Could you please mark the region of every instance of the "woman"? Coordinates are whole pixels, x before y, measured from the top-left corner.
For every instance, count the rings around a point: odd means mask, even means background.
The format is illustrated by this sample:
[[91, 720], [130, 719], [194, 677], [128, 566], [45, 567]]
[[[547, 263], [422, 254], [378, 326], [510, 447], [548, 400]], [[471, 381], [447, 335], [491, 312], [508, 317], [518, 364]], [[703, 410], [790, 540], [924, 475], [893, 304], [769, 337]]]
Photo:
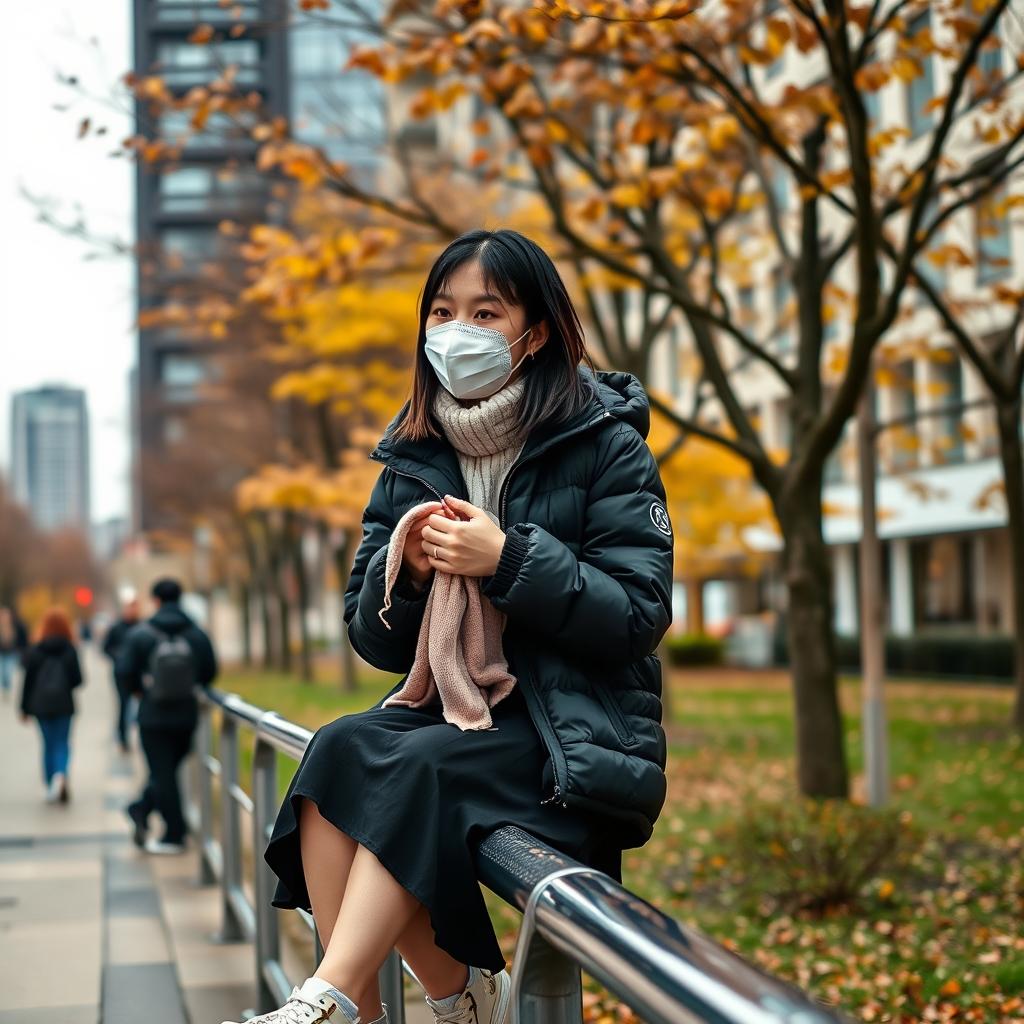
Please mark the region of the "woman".
[[75, 712], [72, 692], [83, 680], [77, 655], [72, 640], [70, 621], [64, 610], [53, 608], [43, 618], [36, 643], [24, 655], [24, 676], [21, 703], [22, 720], [27, 722], [30, 716], [36, 718], [42, 735], [44, 777], [47, 787], [47, 801], [66, 803], [69, 799], [68, 773], [70, 754], [69, 738], [72, 718]]
[[482, 838], [501, 824], [516, 824], [568, 854], [619, 878], [622, 850], [647, 841], [664, 800], [665, 739], [660, 722], [660, 665], [653, 652], [670, 621], [672, 541], [658, 469], [645, 443], [650, 411], [642, 387], [629, 373], [594, 373], [575, 311], [553, 263], [535, 243], [512, 231], [473, 231], [450, 244], [430, 271], [422, 298], [413, 392], [370, 457], [384, 464], [363, 517], [363, 534], [345, 595], [345, 618], [353, 647], [371, 665], [405, 675], [384, 701], [363, 713], [347, 716], [317, 731], [286, 795], [265, 857], [280, 880], [274, 906], [311, 908], [326, 953], [317, 971], [280, 1009], [256, 1020], [285, 1024], [321, 1020], [338, 1010], [341, 1022], [387, 1021], [376, 981], [378, 969], [393, 946], [411, 963], [439, 1023], [501, 1024], [508, 1008], [510, 981], [475, 877], [474, 850]]

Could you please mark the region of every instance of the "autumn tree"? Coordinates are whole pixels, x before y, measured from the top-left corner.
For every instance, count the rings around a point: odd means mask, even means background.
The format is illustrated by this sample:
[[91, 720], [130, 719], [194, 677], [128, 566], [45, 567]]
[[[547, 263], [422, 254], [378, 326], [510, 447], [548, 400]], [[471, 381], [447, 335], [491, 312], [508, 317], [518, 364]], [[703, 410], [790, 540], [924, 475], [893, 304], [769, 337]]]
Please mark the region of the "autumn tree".
[[[505, 139], [529, 169], [534, 187], [547, 206], [554, 230], [586, 269], [599, 267], [636, 282], [641, 295], [658, 297], [681, 315], [721, 418], [717, 428], [677, 417], [678, 427], [716, 440], [744, 459], [772, 503], [783, 537], [783, 572], [788, 594], [787, 627], [795, 693], [799, 778], [802, 791], [818, 796], [845, 796], [848, 786], [836, 686], [830, 565], [822, 534], [821, 488], [825, 463], [859, 400], [876, 346], [897, 321], [905, 293], [916, 285], [915, 262], [957, 210], [977, 204], [1005, 181], [1019, 163], [1024, 120], [1004, 101], [1008, 87], [977, 82], [978, 58], [1008, 4], [948, 5], [902, 2], [858, 6], [829, 1], [768, 6], [739, 1], [702, 7], [681, 3], [436, 4], [427, 18], [396, 16], [382, 26], [387, 41], [358, 55], [355, 63], [399, 83], [430, 77], [413, 102], [414, 111], [435, 114], [463, 90], [494, 117], [479, 122], [481, 146], [468, 156], [468, 168], [483, 176], [506, 158]], [[792, 445], [781, 461], [771, 456], [744, 406], [735, 368], [748, 359], [788, 400]], [[768, 322], [743, 322], [742, 289], [768, 279], [778, 296], [791, 296]], [[911, 126], [871, 124], [873, 96], [909, 92]], [[849, 329], [829, 338], [834, 291], [849, 294]], [[932, 71], [940, 84], [934, 96], [926, 94]], [[916, 147], [901, 144], [911, 132], [923, 137]], [[781, 65], [794, 70], [783, 79], [773, 73]]]
[[[699, 416], [654, 398], [655, 407], [687, 435], [714, 441], [744, 461], [770, 501], [782, 535], [782, 567], [788, 595], [787, 632], [794, 681], [799, 787], [812, 796], [845, 796], [848, 784], [836, 684], [830, 563], [822, 534], [821, 486], [825, 465], [859, 399], [879, 343], [899, 324], [919, 277], [916, 266], [958, 211], [975, 207], [1007, 182], [1020, 164], [1024, 120], [1008, 101], [1020, 69], [993, 81], [978, 65], [1008, 4], [1005, 0], [943, 5], [906, 0], [861, 5], [803, 0], [778, 5], [740, 0], [719, 4], [605, 2], [398, 4], [374, 26], [363, 6], [336, 1], [316, 5], [342, 28], [354, 18], [384, 41], [357, 54], [352, 65], [381, 76], [409, 117], [436, 119], [443, 143], [417, 166], [403, 153], [398, 175], [371, 184], [290, 136], [280, 121], [255, 125], [262, 166], [311, 187], [323, 185], [393, 220], [397, 218], [445, 238], [458, 232], [448, 190], [439, 198], [417, 188], [417, 171], [465, 183], [459, 195], [512, 197], [510, 211], [539, 199], [562, 262], [573, 266], [595, 336], [608, 359], [651, 383], [651, 355], [669, 327], [679, 325], [698, 366], [689, 387], [710, 397]], [[786, 401], [791, 443], [785, 452], [772, 451], [743, 402], [752, 377], [760, 388]], [[886, 111], [894, 99], [909, 112], [907, 121]], [[613, 280], [590, 292], [595, 273]]]

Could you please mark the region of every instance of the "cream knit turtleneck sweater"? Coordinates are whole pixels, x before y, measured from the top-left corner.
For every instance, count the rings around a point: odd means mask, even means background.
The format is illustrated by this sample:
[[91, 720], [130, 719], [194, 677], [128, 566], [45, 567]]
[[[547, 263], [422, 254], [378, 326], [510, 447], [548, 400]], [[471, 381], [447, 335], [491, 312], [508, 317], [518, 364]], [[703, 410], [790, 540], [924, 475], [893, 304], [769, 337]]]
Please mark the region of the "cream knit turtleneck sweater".
[[442, 386], [438, 389], [433, 408], [434, 413], [446, 436], [456, 451], [471, 503], [485, 510], [497, 519], [499, 512], [497, 505], [502, 481], [524, 446], [525, 437], [517, 418], [518, 407], [526, 384], [520, 379], [474, 405], [464, 406]]

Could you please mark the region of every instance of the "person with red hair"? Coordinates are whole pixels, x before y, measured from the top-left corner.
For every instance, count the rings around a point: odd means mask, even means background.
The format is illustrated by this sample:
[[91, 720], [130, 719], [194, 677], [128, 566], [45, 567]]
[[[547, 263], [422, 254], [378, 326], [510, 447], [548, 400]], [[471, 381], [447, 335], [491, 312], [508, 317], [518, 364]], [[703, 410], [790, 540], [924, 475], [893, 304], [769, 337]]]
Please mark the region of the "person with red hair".
[[69, 742], [71, 723], [75, 708], [72, 691], [84, 682], [73, 641], [70, 619], [61, 608], [51, 608], [44, 616], [39, 628], [36, 642], [24, 655], [24, 676], [21, 700], [22, 721], [28, 722], [29, 717], [36, 717], [42, 735], [44, 777], [47, 788], [47, 801], [66, 803], [69, 798], [68, 773], [70, 754]]

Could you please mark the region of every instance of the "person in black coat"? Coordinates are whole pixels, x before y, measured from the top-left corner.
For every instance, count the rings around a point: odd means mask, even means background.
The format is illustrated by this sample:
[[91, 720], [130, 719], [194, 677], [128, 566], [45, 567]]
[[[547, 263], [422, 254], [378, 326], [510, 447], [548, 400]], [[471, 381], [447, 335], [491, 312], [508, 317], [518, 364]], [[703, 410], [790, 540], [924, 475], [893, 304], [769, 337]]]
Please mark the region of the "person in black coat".
[[[189, 752], [198, 722], [198, 703], [193, 693], [171, 700], [157, 699], [152, 686], [153, 656], [162, 642], [183, 638], [191, 655], [191, 681], [194, 686], [209, 686], [217, 674], [217, 662], [209, 637], [180, 608], [181, 586], [175, 579], [161, 579], [151, 589], [159, 608], [150, 619], [134, 627], [126, 637], [115, 663], [115, 672], [129, 693], [139, 694], [138, 724], [141, 745], [147, 761], [149, 778], [138, 799], [125, 809], [133, 824], [133, 840], [152, 854], [173, 854], [183, 852], [187, 833], [177, 776], [179, 767]], [[149, 816], [156, 810], [164, 820], [164, 833], [160, 839], [147, 837]]]
[[20, 705], [23, 722], [33, 717], [37, 720], [43, 740], [43, 770], [48, 802], [68, 802], [70, 793], [68, 779], [70, 756], [70, 730], [75, 707], [72, 691], [83, 683], [83, 679], [76, 651], [72, 641], [70, 620], [63, 610], [54, 607], [44, 616], [39, 633], [39, 641], [26, 652], [23, 659], [24, 675]]
[[122, 753], [128, 753], [129, 749], [128, 735], [130, 706], [132, 696], [129, 684], [119, 676], [117, 669], [117, 660], [131, 630], [139, 623], [139, 608], [137, 599], [132, 598], [124, 602], [120, 619], [111, 626], [105, 635], [102, 647], [104, 654], [111, 660], [113, 681], [118, 697], [118, 711], [116, 725], [116, 732]]
[[13, 609], [6, 606], [0, 606], [0, 690], [5, 700], [9, 698], [14, 678], [14, 673], [28, 645], [27, 630]]
[[[665, 736], [661, 724], [661, 666], [655, 651], [671, 620], [673, 537], [657, 462], [646, 444], [650, 404], [639, 380], [625, 372], [597, 372], [587, 352], [581, 326], [558, 271], [541, 248], [515, 231], [473, 231], [450, 244], [431, 269], [422, 292], [412, 394], [369, 456], [383, 466], [362, 517], [362, 535], [343, 599], [350, 644], [369, 665], [403, 675], [384, 701], [322, 727], [314, 734], [282, 805], [264, 858], [279, 878], [274, 907], [311, 909], [325, 953], [318, 968], [282, 1010], [256, 1019], [261, 1024], [306, 1019], [338, 1009], [338, 1022], [386, 1022], [376, 981], [381, 961], [396, 946], [420, 979], [436, 1021], [504, 1021], [511, 982], [477, 882], [475, 856], [480, 839], [503, 825], [519, 826], [569, 856], [618, 878], [622, 851], [648, 840], [665, 799]], [[507, 667], [486, 656], [502, 688], [475, 694], [465, 686], [469, 655], [444, 664], [429, 654], [452, 650], [447, 633], [433, 633], [439, 603], [463, 640], [484, 631], [488, 648], [495, 609], [500, 613], [498, 644]], [[390, 703], [426, 660], [434, 685]], [[487, 705], [467, 726], [454, 710], [464, 697]], [[453, 585], [445, 576], [473, 577], [480, 586]], [[443, 703], [451, 687], [461, 688], [457, 706]], [[402, 549], [391, 543], [401, 522]]]

